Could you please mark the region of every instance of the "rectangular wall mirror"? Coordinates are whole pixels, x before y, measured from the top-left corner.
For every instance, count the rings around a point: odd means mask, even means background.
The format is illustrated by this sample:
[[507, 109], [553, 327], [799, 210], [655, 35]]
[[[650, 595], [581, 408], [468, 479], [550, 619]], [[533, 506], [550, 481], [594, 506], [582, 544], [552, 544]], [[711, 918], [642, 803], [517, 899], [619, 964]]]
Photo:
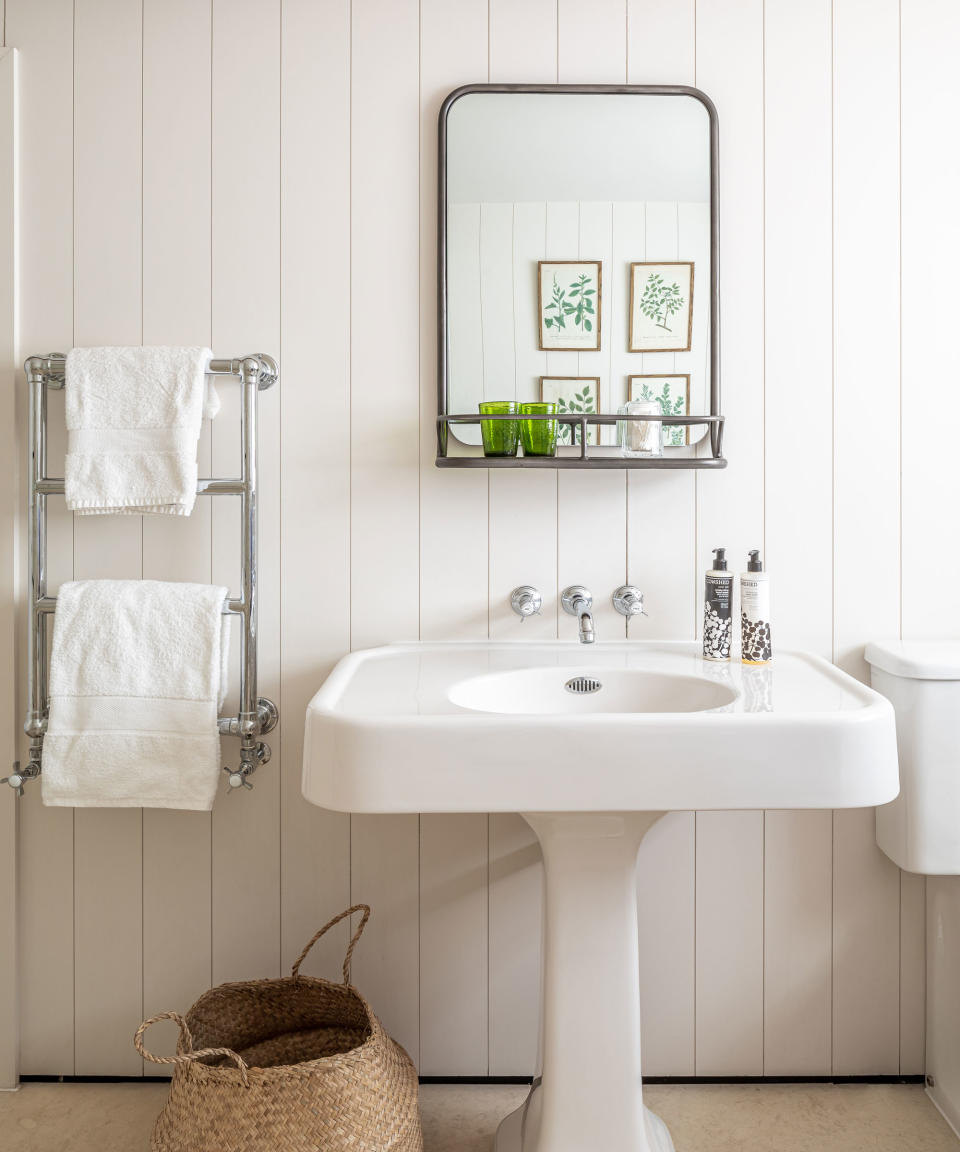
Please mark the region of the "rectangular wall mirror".
[[[628, 399], [655, 400], [665, 416], [712, 416], [712, 423], [663, 426], [665, 466], [721, 466], [718, 359], [717, 124], [713, 106], [703, 93], [687, 87], [479, 85], [457, 89], [445, 101], [440, 120], [439, 287], [440, 291], [438, 464], [480, 456], [456, 446], [481, 444], [480, 424], [445, 423], [446, 415], [476, 415], [481, 401], [556, 401], [559, 411], [613, 416]], [[617, 465], [616, 424], [588, 428], [589, 463]], [[561, 426], [559, 462], [580, 463], [579, 429]]]

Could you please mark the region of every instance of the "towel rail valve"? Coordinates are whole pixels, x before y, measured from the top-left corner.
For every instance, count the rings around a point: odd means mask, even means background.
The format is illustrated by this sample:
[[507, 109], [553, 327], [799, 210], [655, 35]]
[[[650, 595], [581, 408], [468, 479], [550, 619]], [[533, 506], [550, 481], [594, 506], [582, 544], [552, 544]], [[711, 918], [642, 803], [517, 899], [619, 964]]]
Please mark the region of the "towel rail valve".
[[17, 796], [23, 796], [25, 783], [38, 777], [40, 773], [40, 766], [39, 759], [33, 759], [31, 754], [31, 759], [25, 768], [21, 769], [20, 762], [16, 760], [12, 766], [12, 770], [9, 776], [0, 779], [0, 784], [6, 784], [16, 792]]
[[261, 741], [255, 741], [244, 738], [240, 751], [240, 764], [238, 768], [232, 769], [227, 765], [222, 770], [228, 774], [228, 786], [231, 791], [241, 788], [252, 789], [252, 785], [248, 778], [259, 766], [268, 763], [271, 757], [271, 750], [268, 744]]

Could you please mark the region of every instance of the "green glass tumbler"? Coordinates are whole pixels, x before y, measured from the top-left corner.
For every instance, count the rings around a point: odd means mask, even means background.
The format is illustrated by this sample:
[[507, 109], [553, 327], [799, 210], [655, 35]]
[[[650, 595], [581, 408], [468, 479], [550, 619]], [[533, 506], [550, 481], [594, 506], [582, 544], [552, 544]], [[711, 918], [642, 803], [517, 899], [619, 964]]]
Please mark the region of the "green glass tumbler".
[[[520, 429], [522, 442], [525, 456], [551, 457], [556, 455], [557, 435], [557, 420], [528, 420], [520, 419]], [[520, 404], [520, 416], [555, 416], [557, 412], [557, 404], [552, 402], [529, 402]]]
[[[517, 453], [519, 434], [519, 426], [516, 420], [495, 420], [481, 421], [481, 427], [484, 455], [488, 457], [514, 457]], [[515, 401], [493, 401], [479, 403], [479, 411], [481, 415], [516, 415], [518, 407]]]

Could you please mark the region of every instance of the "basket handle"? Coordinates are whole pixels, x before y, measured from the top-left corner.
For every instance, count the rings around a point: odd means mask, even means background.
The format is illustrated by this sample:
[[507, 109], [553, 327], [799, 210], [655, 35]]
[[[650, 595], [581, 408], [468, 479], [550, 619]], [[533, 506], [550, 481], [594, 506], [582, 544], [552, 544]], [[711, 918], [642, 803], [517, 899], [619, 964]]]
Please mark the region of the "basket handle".
[[[247, 1072], [248, 1066], [235, 1051], [225, 1048], [208, 1048], [194, 1051], [192, 1036], [185, 1019], [177, 1012], [163, 1012], [144, 1021], [137, 1030], [134, 1039], [135, 1046], [139, 1054], [146, 1059], [158, 1065], [179, 1064], [193, 1062], [203, 1057], [217, 1055], [229, 1056], [237, 1066], [244, 1087], [250, 1087]], [[179, 1030], [176, 1055], [172, 1057], [158, 1057], [145, 1049], [142, 1039], [146, 1029], [155, 1023], [167, 1019], [173, 1020], [178, 1024]]]
[[294, 964], [292, 970], [292, 978], [298, 978], [300, 966], [316, 942], [331, 928], [348, 916], [359, 911], [363, 913], [358, 927], [350, 941], [343, 964], [344, 985], [350, 985], [350, 968], [353, 951], [366, 925], [371, 913], [369, 905], [363, 904], [355, 904], [333, 918], [318, 931], [310, 940]]

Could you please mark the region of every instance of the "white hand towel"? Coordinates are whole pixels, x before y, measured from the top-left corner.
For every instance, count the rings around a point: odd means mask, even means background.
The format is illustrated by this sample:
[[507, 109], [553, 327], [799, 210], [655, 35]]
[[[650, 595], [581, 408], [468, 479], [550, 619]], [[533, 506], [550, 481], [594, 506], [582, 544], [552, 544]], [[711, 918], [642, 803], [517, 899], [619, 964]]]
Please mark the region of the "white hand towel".
[[42, 756], [42, 799], [46, 805], [92, 807], [146, 807], [210, 810], [221, 770], [217, 713], [225, 693], [228, 628], [222, 614], [227, 588], [185, 583], [105, 580], [65, 583], [58, 592], [50, 667], [50, 709]]
[[190, 514], [196, 498], [198, 441], [203, 417], [213, 417], [219, 409], [219, 398], [212, 380], [205, 371], [212, 354], [207, 348], [104, 347], [73, 349], [66, 358], [66, 419], [68, 442], [65, 469], [66, 506], [79, 514], [140, 513]]

